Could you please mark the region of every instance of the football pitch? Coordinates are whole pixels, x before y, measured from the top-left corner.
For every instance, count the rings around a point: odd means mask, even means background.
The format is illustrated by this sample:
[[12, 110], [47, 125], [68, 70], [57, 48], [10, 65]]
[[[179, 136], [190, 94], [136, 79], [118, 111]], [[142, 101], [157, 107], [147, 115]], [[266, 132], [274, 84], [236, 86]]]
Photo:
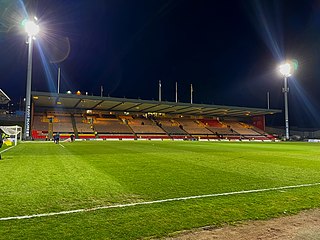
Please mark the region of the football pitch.
[[163, 141], [83, 141], [74, 143], [32, 142], [21, 143], [1, 154], [0, 167], [0, 239], [137, 239], [167, 236], [178, 231], [207, 226], [220, 226], [224, 224], [232, 224], [248, 220], [265, 219], [296, 213], [302, 210], [320, 207], [320, 143], [270, 143]]

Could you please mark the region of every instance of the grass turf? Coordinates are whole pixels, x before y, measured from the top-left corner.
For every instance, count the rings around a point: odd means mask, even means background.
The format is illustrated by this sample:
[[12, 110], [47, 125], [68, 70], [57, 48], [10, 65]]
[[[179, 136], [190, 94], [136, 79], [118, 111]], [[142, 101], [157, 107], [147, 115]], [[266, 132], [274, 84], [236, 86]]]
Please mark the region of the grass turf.
[[[105, 141], [101, 142], [89, 141], [87, 142], [61, 143], [64, 147], [51, 143], [22, 143], [2, 154], [4, 160], [0, 162], [0, 218], [14, 216], [53, 212], [124, 203], [139, 202], [189, 196], [257, 189], [320, 182], [319, 172], [320, 168], [320, 151], [319, 144], [313, 143], [237, 143], [209, 142]], [[320, 206], [319, 186], [305, 188], [198, 199], [114, 209], [109, 209], [65, 215], [19, 220], [0, 221], [0, 239], [15, 239], [19, 238], [42, 239], [134, 239], [153, 236], [163, 236], [176, 231], [209, 225], [218, 225], [253, 219], [265, 219]]]

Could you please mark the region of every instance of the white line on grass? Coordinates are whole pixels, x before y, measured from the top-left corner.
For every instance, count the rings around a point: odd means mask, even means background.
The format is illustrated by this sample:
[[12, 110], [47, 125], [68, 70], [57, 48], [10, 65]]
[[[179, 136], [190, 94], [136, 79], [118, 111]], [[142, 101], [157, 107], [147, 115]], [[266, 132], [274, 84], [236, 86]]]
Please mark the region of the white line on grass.
[[64, 148], [65, 148], [65, 146], [59, 143], [60, 146]]
[[290, 189], [298, 188], [315, 186], [320, 185], [320, 181], [319, 183], [304, 184], [298, 185], [269, 188], [249, 190], [238, 191], [234, 192], [219, 193], [215, 194], [202, 195], [185, 197], [175, 198], [142, 202], [123, 204], [112, 205], [106, 206], [101, 206], [92, 208], [84, 209], [79, 209], [66, 211], [47, 213], [30, 215], [20, 216], [6, 217], [0, 218], [0, 221], [14, 220], [23, 219], [27, 219], [39, 217], [46, 217], [50, 216], [70, 214], [75, 213], [95, 211], [103, 209], [120, 208], [135, 206], [142, 205], [147, 205], [151, 204], [169, 202], [185, 200], [213, 197], [233, 195], [252, 193], [271, 191]]
[[8, 148], [1, 151], [0, 154], [9, 150], [15, 147], [16, 146], [12, 146]]

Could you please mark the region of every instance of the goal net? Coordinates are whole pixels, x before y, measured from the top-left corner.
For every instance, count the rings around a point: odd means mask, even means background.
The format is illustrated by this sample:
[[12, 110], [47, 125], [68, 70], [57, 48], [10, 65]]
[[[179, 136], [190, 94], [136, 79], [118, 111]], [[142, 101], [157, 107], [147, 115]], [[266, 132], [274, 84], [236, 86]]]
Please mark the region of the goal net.
[[12, 142], [13, 142], [16, 146], [19, 138], [20, 142], [22, 139], [22, 127], [15, 125], [17, 126], [0, 126], [0, 129], [8, 136], [10, 136], [7, 139]]

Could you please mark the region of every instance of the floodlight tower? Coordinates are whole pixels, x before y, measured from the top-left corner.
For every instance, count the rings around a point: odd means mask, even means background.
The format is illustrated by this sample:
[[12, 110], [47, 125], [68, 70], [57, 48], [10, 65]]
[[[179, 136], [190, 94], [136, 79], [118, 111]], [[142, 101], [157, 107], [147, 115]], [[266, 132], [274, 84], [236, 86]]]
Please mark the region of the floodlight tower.
[[289, 62], [285, 62], [287, 63], [284, 63], [279, 66], [279, 70], [282, 75], [284, 79], [284, 88], [283, 88], [285, 107], [285, 139], [288, 140], [289, 140], [289, 127], [288, 108], [288, 94], [289, 90], [288, 85], [288, 79], [292, 74], [292, 66]]
[[[32, 69], [32, 59], [33, 45], [33, 41], [35, 37], [39, 32], [39, 26], [32, 20], [26, 20], [28, 19], [24, 20], [22, 24], [24, 27], [25, 31], [28, 35], [28, 45], [29, 43], [28, 50], [28, 57], [27, 76], [26, 97], [25, 118], [24, 134], [23, 136], [24, 140], [29, 140], [30, 138], [31, 113], [31, 89]], [[34, 19], [37, 20], [36, 16]]]

